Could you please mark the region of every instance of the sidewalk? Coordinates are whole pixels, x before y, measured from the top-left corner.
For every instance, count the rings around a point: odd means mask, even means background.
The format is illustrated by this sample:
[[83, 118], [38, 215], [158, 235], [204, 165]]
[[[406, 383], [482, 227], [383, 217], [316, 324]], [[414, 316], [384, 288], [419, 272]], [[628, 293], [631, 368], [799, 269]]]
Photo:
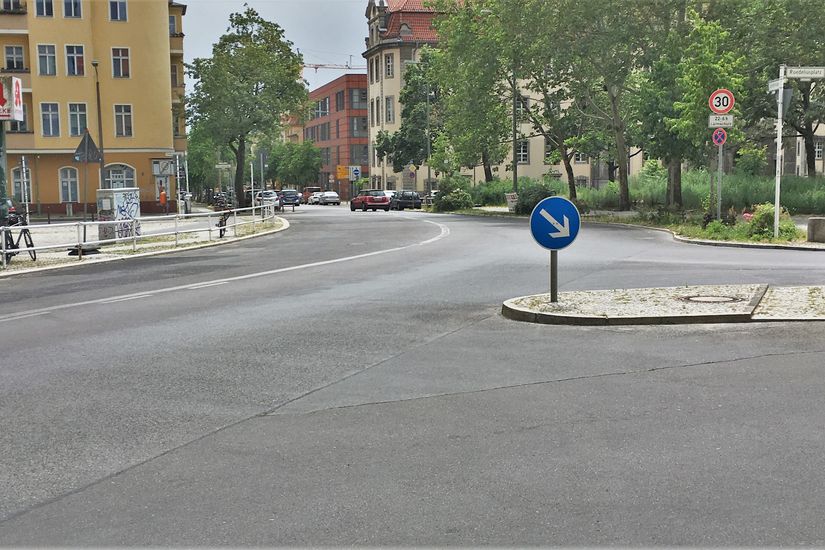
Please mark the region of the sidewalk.
[[[251, 236], [280, 231], [289, 227], [288, 221], [281, 217], [262, 221], [259, 213], [253, 221], [252, 215], [239, 215], [228, 220], [224, 238], [219, 237], [218, 215], [208, 208], [197, 207], [190, 216], [147, 216], [139, 219], [140, 231], [137, 239], [125, 235], [115, 243], [95, 245], [95, 241], [99, 240], [97, 223], [72, 220], [67, 222], [41, 223], [36, 219], [27, 227], [31, 232], [38, 259], [34, 263], [24, 249], [11, 259], [5, 269], [0, 268], [0, 277], [12, 274], [88, 262], [110, 261], [128, 256], [155, 254], [196, 247], [204, 247], [237, 240]], [[84, 253], [82, 259], [76, 255], [69, 255], [69, 251], [77, 248], [79, 242], [83, 245]], [[233, 227], [233, 220], [237, 220], [237, 227]]]

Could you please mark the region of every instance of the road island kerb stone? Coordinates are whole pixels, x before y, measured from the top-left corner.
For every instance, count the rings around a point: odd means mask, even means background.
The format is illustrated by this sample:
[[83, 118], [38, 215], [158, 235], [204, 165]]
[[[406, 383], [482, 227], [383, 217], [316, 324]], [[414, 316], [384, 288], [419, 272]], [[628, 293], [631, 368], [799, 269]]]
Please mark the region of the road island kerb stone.
[[502, 315], [512, 320], [544, 324], [598, 326], [623, 325], [736, 323], [778, 321], [808, 321], [825, 320], [825, 286], [776, 287], [765, 285], [692, 285], [676, 287], [624, 289], [560, 292], [556, 303], [552, 303], [548, 293], [518, 297], [505, 301], [502, 306]]

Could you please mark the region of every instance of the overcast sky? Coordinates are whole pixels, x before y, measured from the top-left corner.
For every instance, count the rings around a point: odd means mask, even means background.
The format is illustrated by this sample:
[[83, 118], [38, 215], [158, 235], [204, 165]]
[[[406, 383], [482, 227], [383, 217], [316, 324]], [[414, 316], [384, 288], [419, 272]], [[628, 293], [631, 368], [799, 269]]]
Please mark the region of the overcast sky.
[[[368, 35], [367, 21], [364, 15], [369, 0], [246, 0], [247, 4], [254, 9], [263, 17], [280, 25], [285, 31], [286, 36], [302, 53], [306, 64], [346, 64], [351, 62], [351, 66], [364, 66], [367, 62], [360, 56], [365, 48], [364, 38]], [[178, 0], [187, 5], [187, 13], [183, 21], [185, 60], [190, 63], [195, 57], [210, 57], [212, 45], [227, 31], [229, 14], [244, 11], [244, 0]], [[366, 72], [363, 70], [342, 71], [327, 69], [305, 69], [304, 76], [312, 90], [348, 72]]]

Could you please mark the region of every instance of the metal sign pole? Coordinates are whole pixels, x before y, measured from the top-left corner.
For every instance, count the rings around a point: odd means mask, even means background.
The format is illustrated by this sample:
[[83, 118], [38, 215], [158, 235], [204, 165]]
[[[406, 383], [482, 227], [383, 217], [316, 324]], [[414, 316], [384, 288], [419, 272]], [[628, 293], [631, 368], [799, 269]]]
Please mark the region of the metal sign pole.
[[21, 177], [22, 181], [22, 195], [23, 201], [25, 205], [26, 223], [28, 223], [29, 217], [29, 198], [28, 187], [27, 168], [26, 157], [22, 155], [21, 159], [22, 169], [22, 173]]
[[781, 177], [783, 158], [783, 145], [782, 141], [783, 129], [783, 93], [785, 78], [786, 65], [780, 65], [779, 72], [779, 89], [777, 92], [777, 107], [778, 111], [777, 122], [776, 155], [775, 190], [774, 238], [778, 238], [779, 233], [780, 193]]
[[724, 144], [720, 144], [718, 147], [718, 159], [717, 182], [717, 219], [720, 220], [722, 219], [721, 209], [722, 195], [722, 187], [723, 165], [723, 150]]
[[558, 303], [558, 250], [550, 250], [550, 285], [551, 303]]

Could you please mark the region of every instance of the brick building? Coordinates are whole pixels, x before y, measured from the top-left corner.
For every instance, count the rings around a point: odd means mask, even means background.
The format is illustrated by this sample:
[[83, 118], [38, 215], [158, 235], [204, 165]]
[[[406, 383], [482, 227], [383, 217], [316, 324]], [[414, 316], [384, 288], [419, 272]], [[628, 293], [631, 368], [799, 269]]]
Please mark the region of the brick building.
[[353, 186], [349, 179], [337, 179], [337, 166], [359, 166], [363, 177], [369, 177], [369, 142], [367, 74], [346, 74], [319, 88], [310, 92], [313, 109], [303, 131], [303, 138], [314, 142], [321, 151], [323, 164], [318, 184], [323, 189], [337, 191], [344, 202], [352, 196]]

